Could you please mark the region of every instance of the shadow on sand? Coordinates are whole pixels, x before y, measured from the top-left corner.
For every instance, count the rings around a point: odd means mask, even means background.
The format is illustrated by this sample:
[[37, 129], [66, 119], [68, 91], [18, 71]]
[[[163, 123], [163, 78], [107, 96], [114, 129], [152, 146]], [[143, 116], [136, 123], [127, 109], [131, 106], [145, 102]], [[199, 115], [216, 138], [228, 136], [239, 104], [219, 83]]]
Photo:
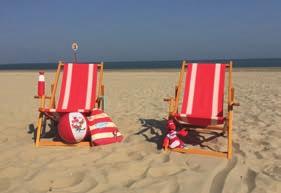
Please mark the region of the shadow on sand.
[[154, 143], [157, 145], [157, 149], [160, 150], [162, 147], [162, 143], [164, 138], [166, 134], [166, 130], [165, 125], [166, 125], [166, 121], [165, 119], [161, 120], [149, 119], [139, 119], [140, 122], [142, 126], [143, 127], [139, 130], [141, 131], [136, 132], [135, 135], [141, 135], [149, 142]]
[[[163, 140], [167, 133], [166, 126], [166, 124], [167, 120], [163, 119], [164, 120], [146, 119], [139, 119], [140, 123], [141, 123], [142, 127], [139, 131], [134, 134], [136, 135], [140, 135], [144, 137], [148, 142], [154, 143], [157, 145], [157, 149], [160, 150], [162, 147]], [[225, 137], [224, 132], [220, 132], [222, 133], [206, 130], [205, 132], [201, 132], [194, 130], [193, 131], [194, 127], [190, 127], [188, 131], [188, 136], [186, 137], [179, 136], [180, 139], [186, 144], [188, 144], [194, 146], [198, 146], [207, 148], [211, 150], [216, 150], [207, 142], [214, 142], [216, 141], [218, 137]], [[185, 127], [178, 125], [177, 124], [177, 129], [182, 129]]]
[[[57, 123], [49, 119], [46, 119], [44, 116], [42, 124], [41, 138], [47, 138], [55, 140], [58, 140], [59, 138], [57, 132]], [[27, 133], [29, 134], [33, 134], [33, 138], [31, 139], [35, 140], [36, 138], [36, 130], [37, 128], [33, 125], [35, 124], [29, 124]]]

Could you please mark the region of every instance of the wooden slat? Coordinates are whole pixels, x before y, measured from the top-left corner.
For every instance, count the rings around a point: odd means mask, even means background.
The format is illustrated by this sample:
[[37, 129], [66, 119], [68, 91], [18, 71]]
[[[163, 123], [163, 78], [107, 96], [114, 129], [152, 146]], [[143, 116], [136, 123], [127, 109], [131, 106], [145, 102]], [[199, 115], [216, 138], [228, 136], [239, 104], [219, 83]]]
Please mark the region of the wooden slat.
[[35, 146], [38, 147], [39, 145], [40, 138], [42, 125], [43, 117], [43, 113], [40, 112], [39, 115], [37, 123], [36, 133]]
[[199, 132], [202, 133], [206, 133], [215, 132], [219, 134], [220, 132], [217, 131], [224, 131], [224, 128], [220, 129], [214, 129], [200, 128], [192, 128], [188, 130]]
[[229, 71], [229, 75], [228, 92], [228, 120], [227, 118], [228, 124], [228, 135], [227, 150], [228, 148], [227, 158], [230, 159], [232, 158], [232, 128], [233, 110], [233, 106], [230, 105], [233, 103], [234, 95], [234, 93], [232, 93], [233, 89], [232, 84], [232, 61], [230, 62]]
[[180, 124], [183, 125], [187, 125], [183, 127], [188, 128], [192, 130], [224, 130], [224, 125], [210, 125], [205, 127], [195, 126], [196, 125]]
[[59, 63], [56, 73], [55, 78], [53, 85], [54, 85], [53, 88], [52, 92], [51, 97], [49, 108], [54, 108], [55, 106], [55, 98], [57, 86], [60, 74], [61, 69], [64, 65], [60, 60]]
[[99, 98], [100, 97], [102, 92], [102, 88], [103, 82], [102, 83], [103, 79], [103, 62], [100, 62], [102, 63], [97, 66], [100, 68], [99, 76], [98, 87], [98, 93], [97, 98]]
[[[41, 96], [34, 96], [35, 99], [41, 99], [43, 97]], [[45, 99], [51, 99], [51, 97], [49, 96], [45, 96]]]
[[75, 144], [67, 144], [63, 142], [59, 141], [54, 141], [40, 140], [39, 145], [40, 146], [58, 146], [73, 147], [90, 147], [91, 145], [92, 144], [88, 141], [83, 141], [79, 143]]
[[176, 113], [176, 112], [178, 108], [180, 93], [182, 85], [183, 77], [185, 70], [185, 69], [187, 65], [186, 61], [183, 61], [181, 69], [179, 78], [178, 82], [177, 89], [175, 100], [175, 106], [174, 104], [173, 114]]
[[168, 149], [171, 151], [175, 151], [181, 153], [185, 153], [201, 155], [205, 155], [209, 156], [220, 157], [227, 158], [227, 153], [214, 151], [207, 150], [194, 148], [175, 148], [173, 149]]

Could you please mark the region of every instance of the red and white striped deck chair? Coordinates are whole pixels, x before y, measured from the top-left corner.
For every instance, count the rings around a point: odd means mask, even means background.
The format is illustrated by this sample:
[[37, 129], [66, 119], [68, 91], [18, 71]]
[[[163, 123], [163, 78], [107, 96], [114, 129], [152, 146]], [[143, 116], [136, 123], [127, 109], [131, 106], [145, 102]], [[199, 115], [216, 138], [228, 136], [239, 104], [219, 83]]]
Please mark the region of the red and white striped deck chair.
[[[104, 94], [104, 85], [102, 84], [103, 74], [103, 63], [97, 64], [82, 64], [64, 63], [60, 62], [57, 69], [55, 78], [54, 82], [51, 86], [51, 96], [46, 96], [44, 95], [40, 97], [41, 103], [39, 110], [39, 115], [35, 142], [36, 146], [42, 145], [46, 145], [50, 146], [55, 145], [69, 145], [59, 141], [40, 140], [40, 136], [42, 131], [42, 122], [44, 118], [50, 118], [55, 122], [61, 113], [72, 112], [91, 113], [93, 108], [102, 108], [103, 110], [104, 104], [103, 98]], [[60, 73], [63, 68], [63, 76], [61, 82], [60, 91], [57, 104], [55, 106], [56, 92], [58, 85]], [[74, 144], [80, 146], [86, 145], [90, 145], [90, 142], [81, 142], [78, 144]], [[47, 108], [45, 105], [46, 98], [50, 100], [49, 106]]]
[[[234, 89], [232, 83], [232, 61], [228, 64], [215, 63], [211, 64], [187, 63], [184, 60], [182, 67], [178, 84], [176, 88], [175, 96], [164, 100], [170, 102], [169, 109], [169, 118], [174, 120], [180, 124], [182, 124], [188, 128], [194, 128], [207, 129], [218, 131], [227, 132], [228, 142], [227, 152], [219, 152], [200, 149], [189, 148], [187, 149], [172, 149], [176, 151], [191, 153], [211, 155], [223, 157], [231, 158], [232, 154], [232, 119], [233, 115], [232, 110], [234, 105], [240, 105], [234, 102]], [[229, 73], [228, 80], [229, 78], [228, 87], [228, 115], [225, 117], [223, 113], [224, 103], [225, 72], [227, 68]], [[185, 73], [185, 84], [182, 95], [180, 94], [184, 75]], [[180, 96], [182, 96], [181, 110], [178, 112], [179, 100]]]

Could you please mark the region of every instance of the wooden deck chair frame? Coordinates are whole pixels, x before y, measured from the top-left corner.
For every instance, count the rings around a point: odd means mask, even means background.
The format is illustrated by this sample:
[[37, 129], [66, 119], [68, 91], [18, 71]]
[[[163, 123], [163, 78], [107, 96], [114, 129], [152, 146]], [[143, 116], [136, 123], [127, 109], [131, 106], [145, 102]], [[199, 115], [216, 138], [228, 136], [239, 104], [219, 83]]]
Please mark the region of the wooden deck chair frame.
[[[56, 108], [55, 102], [56, 98], [56, 92], [58, 85], [60, 74], [64, 66], [64, 62], [60, 61], [57, 68], [54, 81], [51, 85], [51, 96], [48, 96], [44, 95], [41, 97], [36, 96], [33, 98], [36, 98], [40, 100], [39, 114], [37, 122], [37, 126], [35, 132], [36, 132], [35, 139], [35, 147], [44, 146], [78, 146], [87, 147], [91, 146], [91, 142], [89, 141], [83, 141], [79, 143], [75, 144], [68, 144], [61, 141], [59, 141], [41, 140], [41, 136], [43, 121], [43, 117], [47, 115], [44, 111], [47, 98], [49, 101], [49, 108]], [[96, 99], [95, 104], [97, 104], [97, 107], [102, 109], [103, 111], [104, 109], [104, 95], [103, 74], [103, 62], [99, 63], [98, 64], [98, 69], [99, 73], [98, 82], [97, 86], [98, 90]]]
[[[227, 65], [226, 63], [226, 68], [228, 71], [228, 100], [227, 105], [228, 105], [226, 118], [225, 116], [224, 120], [225, 120], [223, 125], [209, 125], [205, 127], [199, 127], [195, 129], [199, 132], [204, 132], [205, 129], [212, 130], [216, 132], [220, 131], [228, 133], [227, 134], [227, 152], [221, 152], [208, 150], [197, 148], [189, 148], [185, 149], [185, 148], [181, 149], [179, 148], [171, 149], [167, 147], [164, 147], [165, 151], [168, 150], [184, 153], [198, 154], [212, 156], [221, 157], [229, 159], [233, 158], [232, 157], [232, 137], [233, 107], [236, 106], [240, 106], [240, 104], [234, 101], [234, 89], [232, 81], [232, 74], [233, 64], [231, 60]], [[186, 61], [183, 61], [179, 77], [178, 83], [175, 88], [175, 97], [165, 98], [164, 101], [169, 102], [169, 112], [168, 119], [173, 118], [178, 111], [179, 100], [181, 92], [184, 73], [186, 72], [188, 64]], [[187, 128], [191, 127], [187, 125], [186, 128]]]

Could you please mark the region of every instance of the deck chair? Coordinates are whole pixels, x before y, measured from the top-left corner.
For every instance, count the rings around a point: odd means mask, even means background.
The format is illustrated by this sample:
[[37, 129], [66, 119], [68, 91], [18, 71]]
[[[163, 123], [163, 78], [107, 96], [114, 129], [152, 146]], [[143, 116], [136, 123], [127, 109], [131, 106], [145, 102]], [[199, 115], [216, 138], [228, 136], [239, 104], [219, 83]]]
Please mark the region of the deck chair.
[[[163, 100], [169, 102], [169, 111], [168, 118], [173, 120], [184, 128], [189, 129], [194, 129], [199, 132], [209, 131], [227, 134], [227, 152], [221, 152], [199, 148], [182, 148], [184, 149], [176, 148], [171, 150], [183, 153], [189, 153], [223, 157], [231, 159], [232, 155], [232, 132], [233, 110], [233, 106], [239, 106], [239, 103], [234, 102], [234, 89], [232, 83], [232, 61], [228, 64], [210, 64], [188, 63], [183, 61], [178, 83], [175, 89], [175, 97], [166, 98]], [[223, 115], [224, 100], [225, 72], [228, 69], [228, 103], [227, 101], [228, 112], [226, 116]], [[182, 98], [181, 111], [178, 110], [179, 102], [180, 98]], [[184, 75], [185, 73], [185, 85], [181, 96]], [[169, 147], [164, 147], [166, 151]]]
[[[89, 146], [91, 145], [90, 141], [83, 141], [77, 144], [67, 144], [60, 141], [55, 141], [45, 140], [41, 139], [42, 130], [42, 126], [44, 126], [44, 120], [49, 119], [56, 124], [61, 113], [72, 112], [90, 113], [95, 108], [104, 109], [104, 86], [102, 82], [103, 80], [103, 63], [97, 64], [79, 64], [67, 63], [59, 62], [57, 70], [55, 75], [55, 79], [51, 87], [51, 96], [46, 96], [44, 95], [39, 97], [37, 96], [34, 98], [39, 98], [40, 100], [39, 114], [35, 138], [35, 147], [42, 146]], [[57, 105], [56, 104], [56, 91], [58, 86], [60, 73], [63, 68], [63, 76], [61, 82], [59, 97]], [[49, 100], [49, 106], [46, 106], [46, 100]]]

